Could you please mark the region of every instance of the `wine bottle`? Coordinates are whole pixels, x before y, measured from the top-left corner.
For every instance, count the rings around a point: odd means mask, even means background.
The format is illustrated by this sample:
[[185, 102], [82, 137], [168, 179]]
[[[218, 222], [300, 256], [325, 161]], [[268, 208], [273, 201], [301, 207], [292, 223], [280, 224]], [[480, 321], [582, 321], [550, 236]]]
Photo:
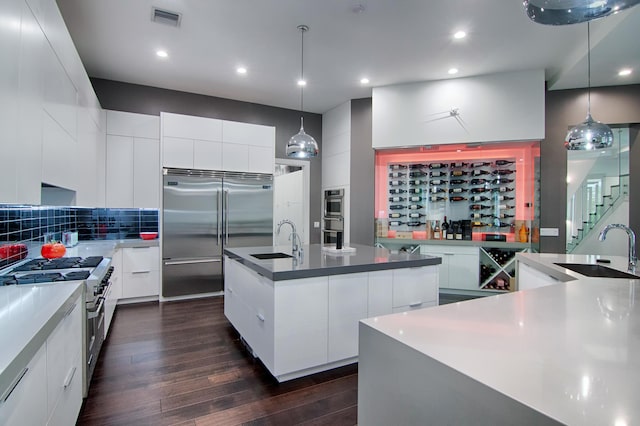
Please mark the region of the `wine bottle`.
[[516, 161], [502, 160], [496, 160], [495, 163], [498, 166], [504, 166], [510, 164], [514, 164], [515, 162]]
[[450, 167], [453, 168], [462, 168], [468, 166], [468, 163], [462, 162], [452, 162], [451, 164], [450, 162]]
[[399, 213], [389, 213], [388, 217], [391, 218], [400, 218], [405, 216], [405, 214]]
[[442, 193], [446, 192], [446, 190], [442, 188], [438, 187], [431, 187], [429, 191], [429, 192], [434, 193]]
[[488, 162], [473, 162], [475, 163], [471, 163], [471, 167], [474, 168], [490, 166], [492, 164]]
[[409, 168], [415, 170], [419, 170], [426, 166], [422, 165], [424, 164], [415, 163], [417, 164], [411, 164], [410, 163]]
[[463, 239], [462, 226], [460, 222], [458, 221], [459, 222], [455, 222], [454, 233], [454, 239], [457, 240], [461, 240]]
[[496, 175], [505, 176], [515, 173], [515, 171], [514, 170], [504, 169], [497, 169], [492, 172], [492, 174]]
[[422, 201], [422, 197], [418, 196], [410, 196], [408, 199], [409, 201], [414, 202], [418, 202]]
[[460, 196], [453, 196], [449, 198], [450, 202], [454, 202], [465, 201], [467, 200], [467, 198]]
[[389, 208], [391, 210], [400, 210], [405, 208], [405, 206], [403, 205], [390, 205]]
[[422, 205], [412, 204], [408, 206], [408, 209], [413, 210], [418, 210], [423, 208], [423, 206]]
[[493, 218], [493, 215], [491, 214], [475, 213], [473, 213], [470, 215], [472, 219], [491, 218]]
[[514, 206], [512, 205], [504, 204], [500, 204], [499, 206], [498, 204], [498, 209], [501, 210], [509, 210], [514, 208]]
[[409, 173], [409, 177], [415, 178], [417, 177], [421, 177], [427, 175], [423, 172], [419, 171], [413, 171]]
[[417, 186], [428, 183], [424, 180], [421, 180], [418, 179], [414, 180], [409, 180], [409, 184], [412, 185], [413, 185]]
[[454, 188], [451, 188], [449, 189], [449, 193], [462, 193], [467, 191], [467, 189], [465, 188], [458, 187]]
[[391, 188], [393, 189], [389, 189], [389, 193], [392, 194], [398, 194], [404, 193], [408, 192], [404, 189], [400, 188]]
[[393, 173], [389, 173], [389, 177], [394, 178], [398, 178], [406, 176], [406, 174], [401, 172], [391, 172]]
[[468, 181], [463, 179], [451, 179], [450, 182], [450, 184], [455, 185], [459, 185], [468, 183]]
[[450, 172], [450, 176], [454, 176], [456, 177], [468, 175], [469, 173], [465, 171], [461, 170], [454, 170]]
[[491, 226], [489, 225], [491, 224], [478, 221], [473, 221], [471, 225], [473, 226], [471, 227], [484, 227]]
[[514, 197], [503, 195], [499, 195], [495, 198], [499, 201], [506, 201], [513, 200], [516, 198]]
[[493, 217], [500, 219], [511, 218], [515, 217], [515, 215], [509, 214], [501, 213]]
[[407, 191], [411, 194], [420, 194], [422, 193], [422, 189], [420, 188], [411, 188]]
[[449, 166], [445, 163], [432, 163], [428, 165], [429, 169], [435, 169], [446, 168]]
[[487, 179], [479, 178], [475, 178], [470, 181], [471, 185], [478, 185], [488, 183], [488, 181]]
[[514, 182], [514, 179], [504, 178], [505, 177], [499, 178], [501, 177], [494, 179], [490, 182], [495, 185], [511, 183]]
[[405, 201], [405, 198], [401, 197], [389, 197], [389, 201], [392, 202], [401, 202]]
[[445, 180], [438, 179], [436, 180], [431, 180], [429, 183], [432, 185], [446, 185], [448, 182]]
[[399, 170], [404, 169], [404, 166], [400, 164], [390, 164], [389, 167], [392, 170]]
[[400, 186], [405, 185], [405, 181], [399, 180], [391, 180], [390, 182], [389, 180], [389, 185], [392, 186]]
[[495, 188], [494, 187], [493, 192], [510, 192], [514, 190], [514, 188], [504, 187], [498, 187], [500, 188]]
[[488, 201], [490, 200], [490, 198], [485, 196], [472, 196], [471, 199], [471, 201], [477, 202]]
[[434, 202], [445, 201], [447, 197], [437, 196], [434, 195], [429, 197], [429, 201]]
[[471, 188], [470, 192], [473, 193], [480, 193], [489, 192], [490, 190], [490, 189], [483, 187], [477, 187], [475, 188]]
[[489, 175], [490, 173], [491, 172], [481, 169], [476, 169], [472, 171], [472, 176], [476, 176]]
[[441, 238], [441, 233], [440, 224], [438, 220], [436, 220], [435, 223], [432, 234], [433, 235], [433, 239], [438, 240], [442, 239]]
[[446, 239], [449, 231], [449, 225], [447, 221], [447, 217], [445, 215], [444, 218], [442, 225], [441, 237], [442, 239]]
[[415, 227], [419, 226], [424, 225], [424, 223], [419, 221], [410, 221], [405, 224], [408, 226]]
[[471, 210], [480, 210], [489, 209], [492, 207], [490, 206], [478, 204], [472, 204], [469, 206]]
[[390, 221], [389, 224], [389, 226], [400, 226], [404, 224], [404, 222], [398, 221]]
[[495, 221], [493, 225], [493, 226], [500, 227], [510, 227], [514, 225], [512, 224], [499, 221]]
[[443, 171], [433, 171], [429, 173], [430, 178], [431, 177], [442, 177], [447, 176], [447, 172]]
[[410, 218], [419, 218], [427, 215], [424, 214], [422, 213], [409, 213], [408, 216]]

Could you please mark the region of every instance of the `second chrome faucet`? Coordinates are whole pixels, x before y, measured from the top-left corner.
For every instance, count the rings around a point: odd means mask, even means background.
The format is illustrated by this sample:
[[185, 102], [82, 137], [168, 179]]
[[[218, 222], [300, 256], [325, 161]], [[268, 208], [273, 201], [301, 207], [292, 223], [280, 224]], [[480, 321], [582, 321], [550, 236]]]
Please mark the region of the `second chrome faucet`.
[[297, 233], [295, 225], [292, 220], [287, 219], [283, 219], [285, 220], [280, 221], [277, 226], [276, 235], [279, 235], [282, 225], [287, 224], [291, 226], [292, 230], [291, 234], [288, 239], [292, 241], [292, 255], [297, 256], [300, 260], [303, 255], [303, 251], [301, 239], [299, 234]]
[[627, 226], [622, 224], [610, 224], [601, 230], [598, 238], [600, 241], [604, 241], [609, 230], [614, 229], [622, 229], [627, 233], [629, 242], [628, 255], [628, 269], [630, 273], [635, 273], [636, 266], [637, 262], [636, 249], [636, 238], [635, 234], [633, 230]]

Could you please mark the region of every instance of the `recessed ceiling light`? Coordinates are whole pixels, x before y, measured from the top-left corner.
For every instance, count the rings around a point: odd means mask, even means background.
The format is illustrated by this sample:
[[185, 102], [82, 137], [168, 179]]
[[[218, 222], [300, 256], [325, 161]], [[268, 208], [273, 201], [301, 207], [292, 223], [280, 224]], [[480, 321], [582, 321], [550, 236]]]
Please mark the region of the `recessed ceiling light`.
[[466, 32], [461, 30], [456, 32], [455, 32], [453, 36], [456, 39], [461, 39], [465, 38], [467, 34], [466, 33]]
[[627, 76], [631, 74], [632, 73], [632, 69], [626, 68], [621, 70], [620, 70], [618, 74], [620, 76]]
[[451, 68], [448, 70], [448, 74], [452, 75], [458, 73], [459, 70], [456, 68]]
[[247, 73], [247, 69], [244, 67], [238, 67], [236, 70], [237, 73], [243, 75]]
[[297, 85], [300, 86], [306, 86], [307, 82], [304, 80], [301, 79], [297, 81]]
[[169, 57], [167, 51], [163, 50], [157, 50], [156, 53], [157, 56], [163, 58]]
[[370, 80], [368, 78], [364, 77], [365, 78], [361, 78], [360, 83], [363, 84], [369, 84]]

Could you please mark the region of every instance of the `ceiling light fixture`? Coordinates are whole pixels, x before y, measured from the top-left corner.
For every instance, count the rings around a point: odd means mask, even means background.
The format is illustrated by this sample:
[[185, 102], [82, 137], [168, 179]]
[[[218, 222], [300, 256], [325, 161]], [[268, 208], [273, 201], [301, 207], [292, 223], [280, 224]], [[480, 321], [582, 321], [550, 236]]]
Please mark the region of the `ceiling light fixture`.
[[301, 124], [299, 132], [290, 138], [286, 147], [286, 154], [288, 157], [303, 158], [317, 157], [319, 151], [317, 143], [313, 137], [305, 133], [303, 125], [303, 119], [302, 115], [303, 111], [303, 92], [306, 81], [304, 78], [304, 33], [309, 30], [309, 27], [305, 25], [300, 25], [296, 28], [301, 31], [301, 72], [298, 84], [300, 87], [300, 100]]
[[244, 67], [238, 67], [236, 70], [237, 73], [243, 75], [247, 74], [247, 69]]
[[632, 69], [627, 68], [619, 71], [618, 74], [620, 76], [628, 76], [632, 73]]
[[587, 21], [588, 61], [588, 88], [587, 95], [588, 103], [587, 116], [585, 121], [572, 128], [568, 133], [565, 139], [564, 145], [567, 150], [593, 150], [611, 147], [613, 143], [613, 133], [609, 126], [603, 123], [593, 120], [590, 111], [590, 23]]
[[462, 39], [466, 37], [466, 32], [464, 31], [458, 31], [454, 33], [453, 37], [456, 39]]
[[601, 18], [636, 5], [640, 3], [640, 0], [524, 0], [523, 4], [528, 17], [535, 22], [547, 25], [562, 25], [586, 22], [594, 19]]
[[453, 74], [457, 74], [459, 70], [456, 68], [451, 68], [448, 70], [448, 74], [453, 75]]
[[369, 79], [365, 77], [366, 78], [361, 78], [360, 83], [363, 84], [369, 84], [370, 82], [370, 80]]
[[168, 57], [168, 53], [164, 50], [159, 50], [155, 52], [158, 57], [164, 58]]

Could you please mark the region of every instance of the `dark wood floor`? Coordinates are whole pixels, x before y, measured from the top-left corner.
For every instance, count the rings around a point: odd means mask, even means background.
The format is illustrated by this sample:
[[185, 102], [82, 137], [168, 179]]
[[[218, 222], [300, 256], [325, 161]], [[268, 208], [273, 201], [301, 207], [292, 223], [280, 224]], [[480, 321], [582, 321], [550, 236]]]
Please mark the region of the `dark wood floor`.
[[258, 361], [254, 360], [243, 347], [237, 334], [223, 315], [223, 298], [209, 298], [178, 302], [119, 306], [109, 336], [102, 349], [88, 396], [80, 413], [78, 425], [232, 425], [239, 424], [262, 425], [355, 425], [357, 421], [357, 364], [279, 384]]

